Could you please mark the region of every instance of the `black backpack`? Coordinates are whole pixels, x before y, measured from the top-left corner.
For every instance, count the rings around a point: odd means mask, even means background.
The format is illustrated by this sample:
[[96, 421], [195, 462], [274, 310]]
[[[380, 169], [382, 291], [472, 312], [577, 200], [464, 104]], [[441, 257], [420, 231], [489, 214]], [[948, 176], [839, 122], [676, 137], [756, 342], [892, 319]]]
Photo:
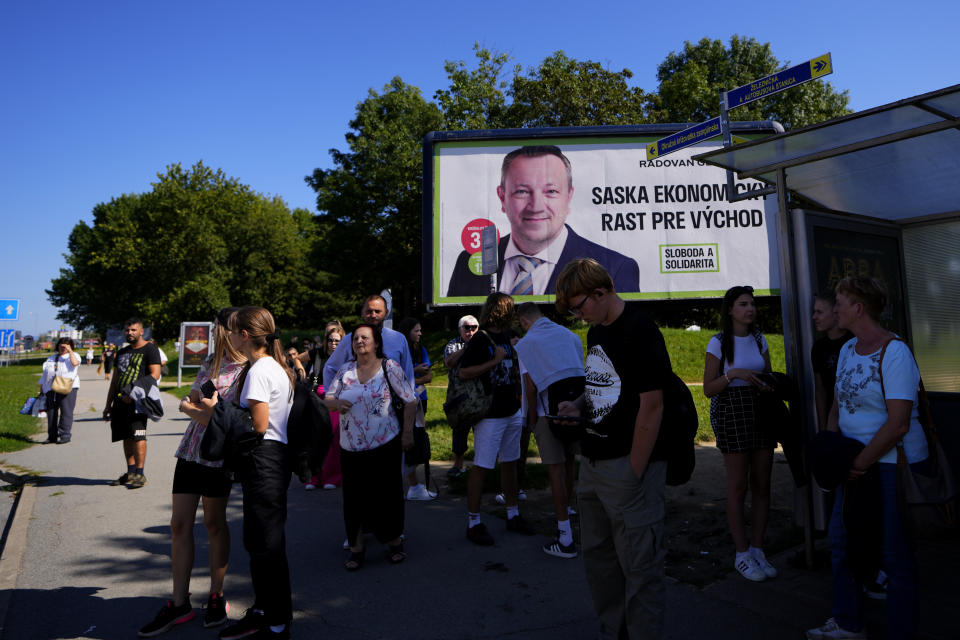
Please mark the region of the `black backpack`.
[[329, 413], [322, 399], [316, 392], [316, 387], [308, 379], [294, 383], [294, 397], [287, 424], [288, 446], [288, 459], [291, 470], [304, 484], [321, 470], [332, 441], [332, 428]]
[[666, 484], [672, 486], [682, 485], [689, 481], [695, 468], [695, 439], [698, 427], [698, 416], [691, 392], [687, 386], [676, 374], [671, 372], [670, 377], [663, 389], [663, 414], [657, 440], [650, 459], [667, 461]]

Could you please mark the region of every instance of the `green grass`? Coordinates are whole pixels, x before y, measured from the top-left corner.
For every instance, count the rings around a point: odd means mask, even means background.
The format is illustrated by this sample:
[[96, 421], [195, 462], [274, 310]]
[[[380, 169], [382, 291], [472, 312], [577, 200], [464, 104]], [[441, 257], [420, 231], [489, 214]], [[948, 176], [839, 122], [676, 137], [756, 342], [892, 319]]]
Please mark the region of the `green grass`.
[[[671, 328], [661, 328], [674, 370], [690, 387], [697, 408], [699, 420], [697, 440], [701, 442], [714, 441], [714, 436], [709, 420], [709, 399], [703, 395], [701, 386], [707, 344], [717, 330], [707, 329], [697, 332]], [[443, 348], [454, 335], [439, 331], [424, 333], [423, 340], [432, 361], [433, 380], [428, 386], [428, 408], [426, 423], [431, 442], [432, 458], [436, 460], [453, 460], [452, 435], [442, 409], [449, 373], [442, 360]], [[175, 387], [176, 365], [177, 361], [172, 341], [161, 346], [171, 356], [168, 363], [170, 375], [164, 377], [161, 390], [180, 398], [188, 394], [197, 369], [186, 369], [183, 373], [184, 386]], [[776, 371], [785, 371], [785, 359], [782, 335], [768, 334], [767, 339], [770, 346], [772, 367]], [[580, 324], [571, 329], [580, 337], [585, 346], [588, 326]], [[473, 457], [473, 437], [471, 432], [468, 441], [468, 450], [465, 457], [471, 461]], [[535, 440], [531, 438], [530, 450], [532, 455], [538, 455]], [[303, 331], [291, 331], [289, 335], [314, 335]]]
[[39, 376], [42, 359], [33, 358], [28, 361], [30, 366], [18, 365], [0, 368], [0, 452], [10, 452], [23, 449], [33, 444], [32, 435], [43, 432], [45, 428], [44, 421], [30, 415], [22, 415], [18, 413], [26, 398], [34, 396], [39, 392]]

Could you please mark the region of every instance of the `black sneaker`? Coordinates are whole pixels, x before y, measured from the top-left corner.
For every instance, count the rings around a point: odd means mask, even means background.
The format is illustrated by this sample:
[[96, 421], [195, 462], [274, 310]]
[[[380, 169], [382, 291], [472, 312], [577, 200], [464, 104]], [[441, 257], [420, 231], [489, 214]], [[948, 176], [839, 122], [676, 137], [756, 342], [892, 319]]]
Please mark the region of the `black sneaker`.
[[151, 637], [159, 635], [169, 630], [175, 626], [181, 624], [188, 622], [194, 619], [195, 615], [189, 601], [178, 607], [168, 600], [164, 606], [153, 620], [139, 630], [138, 635], [141, 637]]
[[248, 637], [258, 633], [266, 626], [266, 620], [263, 612], [252, 608], [246, 610], [243, 618], [223, 629], [219, 634], [220, 640], [235, 640]]
[[116, 479], [110, 482], [110, 486], [119, 486], [126, 485], [129, 481], [132, 474], [127, 473], [123, 473]]
[[494, 540], [483, 523], [481, 523], [472, 527], [468, 527], [466, 534], [467, 539], [476, 544], [482, 546], [491, 546], [494, 544]]
[[224, 599], [222, 594], [211, 593], [207, 602], [203, 625], [206, 629], [218, 626], [224, 623], [228, 620], [229, 603]]
[[545, 553], [552, 556], [569, 559], [577, 557], [577, 548], [575, 543], [573, 542], [569, 545], [564, 545], [560, 543], [559, 532], [558, 535], [549, 543], [543, 546], [542, 548]]
[[508, 518], [506, 525], [506, 530], [526, 535], [533, 535], [537, 532], [523, 519], [521, 515], [517, 515], [512, 518]]

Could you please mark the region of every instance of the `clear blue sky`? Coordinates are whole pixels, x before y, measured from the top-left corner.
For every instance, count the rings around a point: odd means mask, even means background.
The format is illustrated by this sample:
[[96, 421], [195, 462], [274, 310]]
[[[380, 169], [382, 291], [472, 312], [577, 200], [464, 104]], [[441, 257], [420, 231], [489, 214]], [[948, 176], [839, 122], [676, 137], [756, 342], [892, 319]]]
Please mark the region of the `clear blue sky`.
[[168, 0], [164, 2], [9, 0], [0, 6], [0, 218], [3, 224], [0, 264], [0, 298], [22, 298], [21, 322], [13, 325], [29, 334], [59, 325], [43, 291], [63, 266], [69, 232], [79, 220], [91, 221], [91, 208], [120, 194], [148, 191], [157, 173], [173, 162], [189, 166], [201, 159], [262, 193], [279, 195], [292, 207], [314, 208], [313, 193], [302, 180], [313, 168], [330, 166], [328, 148], [345, 148], [344, 134], [358, 102], [397, 75], [421, 88], [426, 98], [447, 85], [443, 60], [471, 60], [473, 42], [510, 55], [527, 68], [559, 49], [575, 59], [600, 61], [613, 69], [631, 68], [636, 86], [656, 91], [656, 67], [667, 54], [704, 37], [727, 41], [734, 33], [770, 43], [777, 59], [795, 64], [829, 51], [836, 71], [828, 79], [836, 88], [849, 90], [853, 110], [865, 109], [958, 83], [960, 2], [819, 2], [764, 5], [754, 2], [516, 2], [437, 2], [205, 1]]

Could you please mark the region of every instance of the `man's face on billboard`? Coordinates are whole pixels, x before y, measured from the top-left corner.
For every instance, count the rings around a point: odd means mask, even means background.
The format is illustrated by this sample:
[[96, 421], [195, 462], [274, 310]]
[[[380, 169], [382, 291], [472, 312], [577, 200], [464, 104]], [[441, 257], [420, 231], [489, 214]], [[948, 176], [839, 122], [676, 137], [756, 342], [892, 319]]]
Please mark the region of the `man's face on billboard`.
[[503, 184], [496, 189], [502, 205], [502, 209], [510, 221], [512, 238], [519, 249], [529, 256], [544, 250], [560, 232], [569, 213], [569, 206], [573, 193], [563, 161], [553, 154], [533, 157], [518, 156], [510, 165]]

